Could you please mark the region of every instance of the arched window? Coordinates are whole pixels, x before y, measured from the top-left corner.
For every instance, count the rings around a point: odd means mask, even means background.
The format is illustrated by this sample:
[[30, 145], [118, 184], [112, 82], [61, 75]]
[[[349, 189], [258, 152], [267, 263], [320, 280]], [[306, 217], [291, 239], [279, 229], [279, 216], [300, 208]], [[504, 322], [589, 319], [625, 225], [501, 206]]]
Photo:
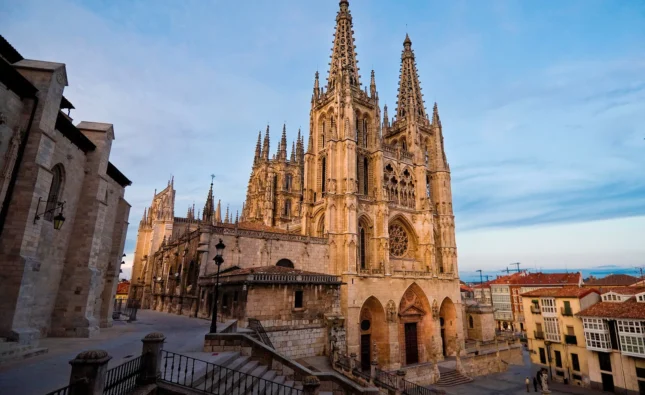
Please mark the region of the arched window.
[[56, 164], [52, 169], [52, 175], [53, 175], [47, 200], [46, 208], [46, 212], [43, 218], [49, 221], [52, 221], [55, 215], [55, 209], [62, 195], [63, 186], [64, 182], [64, 169], [62, 164]]
[[294, 265], [292, 261], [288, 259], [284, 258], [282, 259], [280, 259], [276, 264], [276, 266], [290, 268], [294, 268]]
[[367, 158], [363, 158], [363, 178], [364, 176], [363, 186], [364, 190], [363, 191], [364, 195], [368, 195], [369, 193], [369, 185], [368, 181], [369, 179], [368, 166], [368, 162]]
[[359, 226], [359, 257], [360, 267], [362, 270], [366, 269], [366, 239], [365, 230], [363, 226]]
[[474, 328], [474, 323], [472, 315], [470, 315], [469, 318], [469, 328]]
[[322, 179], [322, 189], [321, 187], [322, 193], [325, 193], [326, 191], [326, 158], [323, 158], [322, 161], [321, 175]]

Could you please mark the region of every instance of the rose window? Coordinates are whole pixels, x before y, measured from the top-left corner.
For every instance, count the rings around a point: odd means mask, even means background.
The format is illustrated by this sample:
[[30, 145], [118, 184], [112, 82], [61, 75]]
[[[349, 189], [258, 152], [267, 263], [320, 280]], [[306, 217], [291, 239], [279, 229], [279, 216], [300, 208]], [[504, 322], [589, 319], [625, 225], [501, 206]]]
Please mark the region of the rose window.
[[405, 255], [408, 249], [409, 243], [408, 234], [401, 225], [397, 224], [389, 225], [389, 232], [390, 254], [396, 257], [401, 257]]

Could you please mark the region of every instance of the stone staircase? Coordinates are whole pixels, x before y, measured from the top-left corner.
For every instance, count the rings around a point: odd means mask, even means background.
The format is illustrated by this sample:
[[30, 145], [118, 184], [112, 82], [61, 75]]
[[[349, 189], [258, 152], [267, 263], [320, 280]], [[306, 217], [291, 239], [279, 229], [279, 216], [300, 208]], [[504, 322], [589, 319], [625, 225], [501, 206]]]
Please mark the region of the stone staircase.
[[47, 353], [49, 349], [45, 348], [39, 348], [32, 345], [26, 345], [10, 341], [4, 338], [0, 338], [0, 365], [28, 358]]
[[472, 379], [462, 375], [456, 370], [442, 370], [440, 373], [440, 378], [435, 385], [441, 387], [449, 387], [467, 383], [473, 381]]
[[[201, 393], [241, 395], [250, 395], [267, 393], [284, 395], [299, 394], [303, 387], [301, 382], [293, 380], [248, 356], [244, 356], [236, 351], [229, 351], [216, 353], [199, 352], [179, 354], [166, 353], [161, 363], [161, 379], [165, 382], [194, 389]], [[320, 391], [321, 395], [328, 394]]]

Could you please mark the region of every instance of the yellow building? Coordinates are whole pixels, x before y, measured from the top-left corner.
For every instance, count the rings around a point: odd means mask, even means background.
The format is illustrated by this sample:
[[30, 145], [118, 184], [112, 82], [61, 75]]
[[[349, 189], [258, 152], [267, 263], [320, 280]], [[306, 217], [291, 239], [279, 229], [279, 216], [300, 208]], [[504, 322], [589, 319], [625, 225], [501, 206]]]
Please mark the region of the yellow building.
[[588, 387], [591, 382], [587, 359], [588, 354], [585, 344], [584, 330], [581, 319], [575, 317], [577, 313], [591, 306], [600, 300], [600, 293], [594, 289], [575, 287], [565, 287], [561, 288], [543, 288], [521, 294], [525, 315], [525, 322], [527, 331], [528, 345], [532, 363], [548, 370], [551, 380]]
[[578, 319], [583, 323], [587, 350], [587, 358], [590, 377], [591, 387], [610, 392], [634, 394], [645, 394], [645, 287], [631, 287], [607, 288], [601, 290], [601, 302], [584, 309], [577, 314]]

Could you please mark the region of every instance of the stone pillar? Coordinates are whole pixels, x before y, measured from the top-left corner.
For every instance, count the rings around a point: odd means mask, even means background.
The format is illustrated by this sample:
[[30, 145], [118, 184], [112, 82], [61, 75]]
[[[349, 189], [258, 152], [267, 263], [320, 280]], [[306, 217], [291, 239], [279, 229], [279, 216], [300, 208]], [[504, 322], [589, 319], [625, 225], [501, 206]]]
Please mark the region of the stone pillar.
[[111, 358], [105, 350], [90, 350], [79, 353], [75, 359], [69, 362], [72, 367], [70, 377], [70, 384], [80, 382], [71, 389], [70, 395], [103, 395], [104, 387], [106, 379], [107, 365]]
[[405, 389], [405, 385], [404, 381], [406, 373], [406, 371], [402, 369], [400, 369], [396, 372], [398, 384], [398, 388], [400, 393], [404, 393]]
[[161, 362], [162, 358], [161, 353], [165, 337], [161, 332], [151, 332], [142, 339], [143, 346], [142, 347], [142, 353], [145, 366], [142, 380], [146, 383], [154, 383], [160, 374]]
[[303, 394], [306, 395], [318, 395], [319, 392], [320, 382], [318, 378], [314, 376], [306, 376], [303, 380]]

